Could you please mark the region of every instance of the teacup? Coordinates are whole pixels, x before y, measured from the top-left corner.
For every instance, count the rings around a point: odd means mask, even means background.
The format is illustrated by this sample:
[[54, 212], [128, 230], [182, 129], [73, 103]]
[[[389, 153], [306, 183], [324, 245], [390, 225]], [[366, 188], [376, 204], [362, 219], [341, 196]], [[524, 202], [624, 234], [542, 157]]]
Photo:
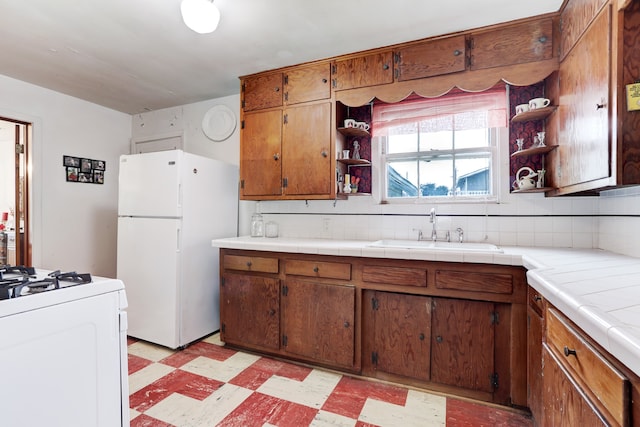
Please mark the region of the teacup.
[[368, 131], [370, 127], [370, 125], [365, 122], [357, 122], [357, 127], [362, 130]]
[[516, 114], [521, 114], [529, 111], [529, 104], [520, 104], [516, 106], [515, 110]]
[[550, 105], [550, 100], [546, 98], [534, 98], [529, 101], [529, 106], [530, 110], [532, 110], [546, 107]]
[[345, 119], [344, 122], [344, 127], [347, 128], [353, 128], [357, 127], [357, 123], [356, 120], [352, 119]]

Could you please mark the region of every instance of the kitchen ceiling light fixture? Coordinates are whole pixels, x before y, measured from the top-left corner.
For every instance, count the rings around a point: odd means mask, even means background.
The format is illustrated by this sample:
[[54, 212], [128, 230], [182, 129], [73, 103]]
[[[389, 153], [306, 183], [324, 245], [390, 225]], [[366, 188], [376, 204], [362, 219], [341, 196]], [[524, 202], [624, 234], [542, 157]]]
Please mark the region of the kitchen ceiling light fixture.
[[182, 0], [181, 5], [181, 11], [184, 23], [192, 30], [200, 34], [205, 34], [213, 32], [217, 28], [220, 18], [220, 13], [217, 7], [213, 4], [213, 0]]

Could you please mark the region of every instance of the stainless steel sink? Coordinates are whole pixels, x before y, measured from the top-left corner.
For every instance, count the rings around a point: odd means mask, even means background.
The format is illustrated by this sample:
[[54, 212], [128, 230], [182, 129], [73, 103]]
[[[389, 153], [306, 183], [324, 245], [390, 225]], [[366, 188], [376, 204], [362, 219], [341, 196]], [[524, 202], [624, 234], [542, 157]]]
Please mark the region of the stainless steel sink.
[[372, 247], [395, 248], [416, 249], [442, 251], [467, 251], [480, 252], [503, 253], [503, 250], [494, 244], [487, 243], [465, 242], [445, 242], [439, 241], [437, 242], [421, 240], [409, 240], [386, 239], [373, 242], [368, 246]]

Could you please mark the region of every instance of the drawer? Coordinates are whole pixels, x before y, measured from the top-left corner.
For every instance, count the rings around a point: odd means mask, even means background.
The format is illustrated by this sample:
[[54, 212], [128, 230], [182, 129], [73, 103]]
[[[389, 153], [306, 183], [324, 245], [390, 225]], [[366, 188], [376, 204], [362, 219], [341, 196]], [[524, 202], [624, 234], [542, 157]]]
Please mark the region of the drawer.
[[577, 377], [600, 402], [618, 424], [622, 425], [629, 425], [629, 409], [630, 387], [629, 380], [608, 361], [592, 346], [582, 338], [581, 334], [577, 331], [554, 309], [550, 309], [547, 313], [547, 343], [560, 357], [562, 363], [569, 368], [573, 376]]
[[270, 273], [279, 273], [279, 263], [277, 258], [250, 256], [225, 255], [223, 261], [223, 268], [226, 269], [246, 271]]
[[533, 288], [529, 286], [528, 289], [528, 304], [538, 315], [542, 316], [543, 310], [543, 301], [544, 299], [540, 293], [539, 293]]
[[347, 280], [351, 280], [351, 263], [323, 262], [300, 260], [286, 260], [285, 265], [285, 270], [286, 274], [314, 277]]
[[435, 274], [435, 284], [436, 288], [443, 289], [484, 292], [502, 294], [511, 294], [513, 291], [513, 278], [511, 274], [486, 273], [462, 271], [437, 270]]
[[408, 286], [427, 287], [427, 269], [396, 267], [374, 266], [364, 266], [362, 272], [362, 280], [365, 282], [380, 284], [388, 284], [402, 286]]

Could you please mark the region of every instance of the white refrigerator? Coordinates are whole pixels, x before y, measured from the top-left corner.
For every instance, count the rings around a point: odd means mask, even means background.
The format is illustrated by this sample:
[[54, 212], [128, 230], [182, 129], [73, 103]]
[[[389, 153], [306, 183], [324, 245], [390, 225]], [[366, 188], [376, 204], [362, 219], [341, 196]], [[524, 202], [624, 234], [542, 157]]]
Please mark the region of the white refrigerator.
[[219, 303], [219, 251], [210, 244], [212, 239], [237, 236], [238, 202], [238, 184], [239, 174], [237, 166], [176, 150], [120, 156], [119, 178], [117, 261], [117, 277], [124, 282], [128, 301], [128, 335], [174, 349], [182, 347], [220, 329]]

